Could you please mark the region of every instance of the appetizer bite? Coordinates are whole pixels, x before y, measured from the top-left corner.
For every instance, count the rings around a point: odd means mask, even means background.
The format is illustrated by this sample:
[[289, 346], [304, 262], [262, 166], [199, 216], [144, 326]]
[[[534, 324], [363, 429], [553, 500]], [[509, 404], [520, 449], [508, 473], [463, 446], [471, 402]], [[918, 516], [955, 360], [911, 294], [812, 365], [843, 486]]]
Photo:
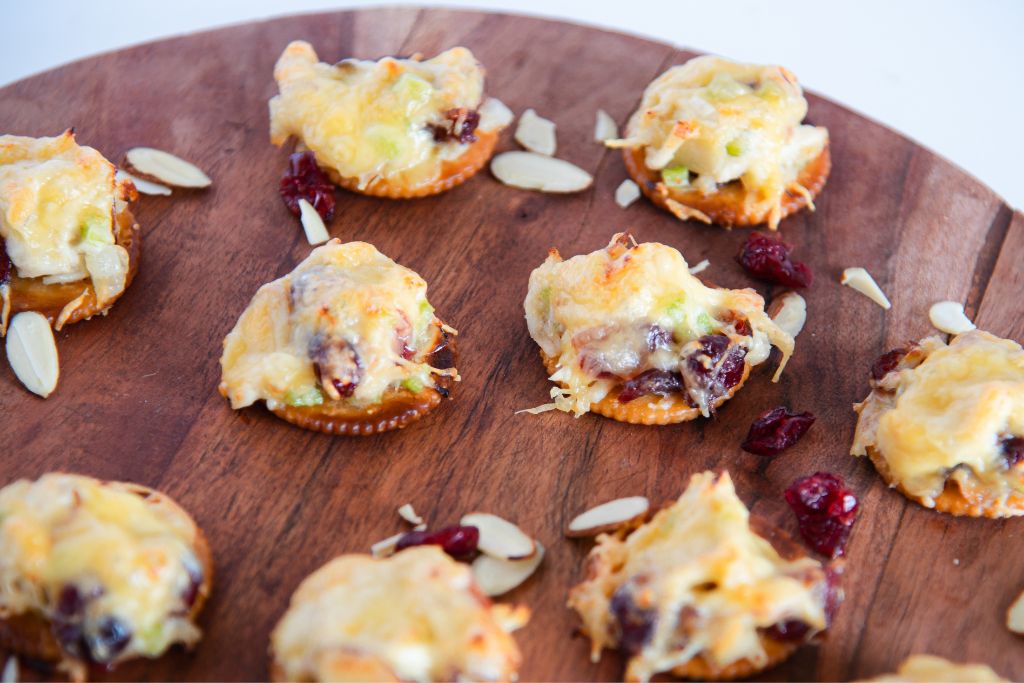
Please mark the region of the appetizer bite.
[[202, 634], [194, 622], [212, 588], [212, 561], [206, 539], [188, 514], [169, 498], [144, 486], [130, 483], [107, 482], [73, 474], [49, 473], [34, 481], [20, 480], [0, 489], [0, 647], [26, 658], [53, 663], [76, 680], [84, 680], [88, 666], [99, 665], [109, 669], [130, 658], [157, 658], [174, 644], [194, 645]]
[[139, 262], [140, 231], [127, 205], [138, 196], [131, 181], [115, 179], [115, 167], [95, 149], [78, 145], [71, 129], [59, 136], [36, 138], [8, 135], [0, 136], [0, 334], [4, 334], [9, 318], [21, 311], [37, 311], [59, 330], [64, 325], [107, 312], [134, 277]]
[[511, 632], [525, 625], [530, 611], [493, 603], [475, 585], [469, 566], [455, 562], [438, 545], [412, 547], [384, 560], [364, 555], [344, 555], [336, 558], [305, 579], [293, 595], [288, 609], [271, 635], [271, 679], [277, 681], [459, 681], [515, 681], [521, 657]]
[[722, 680], [747, 677], [785, 660], [803, 644], [825, 631], [843, 595], [836, 584], [837, 572], [804, 554], [800, 546], [771, 526], [752, 518], [736, 494], [728, 473], [705, 472], [694, 475], [681, 498], [635, 530], [600, 535], [587, 560], [587, 578], [570, 591], [569, 606], [580, 614], [584, 634], [592, 640], [592, 659], [598, 662], [603, 648], [618, 648], [627, 659], [625, 678], [630, 681], [646, 681], [662, 671], [689, 679]]
[[766, 223], [773, 231], [783, 218], [806, 206], [813, 209], [813, 199], [825, 184], [831, 165], [826, 128], [800, 124], [809, 108], [795, 76], [782, 67], [737, 63], [715, 56], [701, 56], [669, 69], [646, 88], [640, 105], [627, 124], [625, 138], [605, 141], [608, 146], [622, 148], [628, 172], [651, 201], [683, 220], [691, 218], [728, 227]]
[[1007, 681], [986, 665], [980, 664], [956, 664], [940, 657], [929, 655], [913, 655], [904, 661], [894, 674], [883, 675], [868, 680], [875, 683], [937, 683], [946, 682], [955, 683], [968, 681], [976, 683], [997, 683]]
[[454, 330], [440, 322], [426, 297], [427, 284], [420, 276], [362, 242], [343, 243], [335, 239], [314, 250], [293, 272], [260, 288], [224, 342], [220, 393], [230, 400], [232, 408], [241, 409], [262, 399], [273, 413], [297, 426], [326, 433], [366, 435], [406, 426], [437, 406], [459, 377], [455, 368]]
[[880, 356], [871, 370], [871, 391], [865, 400], [853, 407], [859, 415], [851, 455], [869, 457], [885, 482], [922, 506], [957, 515], [994, 518], [1024, 515], [1024, 351], [1018, 343], [980, 331], [971, 331], [954, 337], [947, 345], [938, 335]]
[[615, 235], [607, 248], [566, 260], [553, 248], [545, 262], [531, 273], [525, 307], [530, 334], [540, 347], [542, 360], [555, 386], [550, 392], [554, 402], [531, 411], [558, 409], [580, 415], [589, 411], [625, 422], [645, 424], [671, 424], [710, 415], [742, 386], [752, 368], [768, 359], [772, 344], [783, 352], [775, 379], [780, 375], [794, 347], [794, 340], [765, 314], [763, 299], [752, 289], [734, 290], [708, 287], [689, 272], [687, 263], [678, 250], [659, 243], [636, 244], [625, 232]]
[[376, 62], [348, 58], [332, 65], [320, 62], [310, 44], [298, 40], [287, 45], [273, 71], [281, 93], [270, 100], [271, 142], [279, 146], [291, 138], [314, 153], [319, 164], [339, 186], [367, 195], [396, 198], [422, 197], [443, 192], [467, 180], [490, 159], [500, 130], [510, 122], [508, 116], [487, 116], [488, 111], [508, 111], [497, 100], [483, 101], [484, 70], [467, 48], [455, 47], [425, 61], [417, 55], [407, 59], [386, 57]]

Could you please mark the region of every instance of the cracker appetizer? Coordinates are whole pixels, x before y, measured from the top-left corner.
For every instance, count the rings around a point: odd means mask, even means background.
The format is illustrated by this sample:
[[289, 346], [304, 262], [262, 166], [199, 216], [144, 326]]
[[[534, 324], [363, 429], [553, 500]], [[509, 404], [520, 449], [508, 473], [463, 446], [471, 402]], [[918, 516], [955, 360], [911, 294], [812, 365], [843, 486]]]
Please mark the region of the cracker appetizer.
[[860, 414], [850, 454], [869, 457], [885, 482], [922, 506], [955, 515], [995, 518], [1024, 515], [1024, 351], [1018, 343], [980, 331], [971, 331], [952, 338], [948, 345], [937, 335], [881, 356], [872, 369], [869, 396], [853, 408]]
[[160, 657], [173, 644], [193, 646], [202, 634], [194, 622], [211, 590], [213, 570], [209, 547], [201, 531], [185, 511], [163, 494], [138, 484], [101, 481], [89, 477], [53, 472], [34, 481], [20, 480], [0, 489], [0, 646], [28, 659], [53, 663], [75, 680], [84, 680], [88, 666], [111, 668], [127, 659]]
[[480, 121], [485, 73], [468, 48], [455, 47], [427, 60], [386, 57], [376, 62], [348, 58], [332, 65], [320, 62], [310, 44], [298, 40], [287, 45], [273, 71], [281, 93], [270, 100], [271, 143], [280, 146], [291, 137], [315, 153], [319, 163], [338, 185], [361, 194], [394, 198], [413, 198], [437, 194], [463, 183], [489, 160], [505, 120]]
[[9, 317], [21, 311], [37, 311], [59, 330], [64, 325], [107, 312], [134, 277], [138, 264], [140, 248], [139, 229], [127, 205], [138, 196], [131, 181], [115, 179], [115, 167], [95, 149], [78, 145], [70, 129], [58, 137], [33, 138], [9, 135], [0, 136], [0, 334], [4, 334]]
[[749, 518], [749, 512], [737, 496], [728, 473], [705, 472], [694, 475], [680, 499], [634, 531], [600, 535], [587, 560], [587, 578], [570, 591], [569, 606], [580, 614], [583, 632], [592, 641], [592, 660], [598, 662], [603, 648], [618, 648], [627, 659], [625, 678], [630, 681], [645, 681], [664, 671], [688, 679], [725, 680], [751, 676], [786, 659], [802, 645], [827, 629], [831, 613], [842, 599], [834, 570], [803, 554], [800, 545], [769, 525]]
[[458, 376], [455, 367], [454, 330], [440, 322], [426, 297], [427, 283], [413, 271], [398, 264], [365, 242], [342, 243], [335, 239], [316, 249], [291, 273], [260, 288], [224, 342], [220, 393], [230, 400], [232, 408], [241, 409], [263, 399], [271, 412], [300, 427], [332, 434], [365, 435], [404, 427], [434, 408], [448, 395]]
[[808, 104], [794, 75], [782, 67], [737, 63], [715, 56], [701, 56], [669, 69], [646, 88], [640, 106], [628, 121], [624, 139], [606, 141], [605, 145], [622, 148], [627, 169], [645, 195], [660, 207], [685, 220], [691, 218], [728, 227], [766, 223], [774, 230], [782, 219], [804, 207], [813, 208], [813, 199], [825, 184], [831, 166], [828, 131], [822, 127], [800, 124], [807, 112]]
[[619, 233], [606, 248], [564, 261], [554, 248], [545, 262], [531, 273], [525, 307], [530, 334], [539, 346], [550, 379], [558, 385], [550, 390], [554, 402], [533, 410], [558, 409], [580, 415], [589, 411], [624, 422], [644, 424], [670, 424], [709, 416], [743, 385], [752, 367], [766, 361], [773, 344], [783, 352], [776, 380], [794, 348], [794, 340], [765, 314], [763, 298], [751, 289], [733, 290], [706, 286], [689, 272], [687, 263], [678, 250], [659, 243], [636, 244], [626, 233]]
[[527, 623], [529, 610], [491, 603], [475, 584], [469, 566], [456, 562], [436, 546], [421, 546], [405, 550], [383, 560], [365, 555], [342, 555], [307, 577], [293, 594], [289, 607], [271, 634], [271, 680], [282, 681], [515, 681], [521, 658], [511, 632]]
[[876, 677], [868, 680], [875, 683], [938, 683], [945, 682], [956, 683], [968, 681], [976, 683], [998, 683], [1007, 681], [985, 664], [956, 664], [940, 657], [929, 655], [914, 655], [905, 660], [894, 673]]

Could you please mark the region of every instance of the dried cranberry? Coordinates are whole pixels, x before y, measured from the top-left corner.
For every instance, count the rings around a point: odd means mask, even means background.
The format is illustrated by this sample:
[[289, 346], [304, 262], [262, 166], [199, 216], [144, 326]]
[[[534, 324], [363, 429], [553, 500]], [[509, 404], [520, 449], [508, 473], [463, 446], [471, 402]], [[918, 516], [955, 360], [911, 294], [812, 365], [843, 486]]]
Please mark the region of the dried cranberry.
[[323, 388], [328, 397], [334, 400], [352, 396], [362, 378], [363, 364], [354, 346], [346, 340], [340, 340], [317, 334], [310, 339], [307, 351], [309, 358], [313, 361], [314, 369]]
[[1024, 460], [1024, 437], [1016, 436], [1005, 436], [1000, 439], [1000, 446], [1008, 467], [1013, 467]]
[[317, 165], [314, 151], [305, 151], [292, 154], [289, 158], [289, 167], [281, 179], [279, 189], [281, 195], [288, 209], [296, 216], [301, 216], [299, 200], [306, 199], [326, 222], [333, 218], [335, 207], [334, 186], [328, 177]]
[[751, 425], [746, 439], [740, 447], [748, 452], [764, 456], [772, 456], [777, 455], [797, 442], [806, 432], [815, 421], [815, 417], [809, 412], [797, 413], [790, 412], [788, 408], [781, 406], [762, 413]]
[[660, 348], [669, 348], [673, 341], [673, 334], [669, 331], [657, 325], [651, 325], [647, 332], [646, 338], [648, 350], [652, 352]]
[[814, 475], [797, 480], [785, 492], [785, 498], [797, 517], [801, 535], [812, 548], [820, 553], [834, 558], [844, 554], [844, 547], [855, 519], [859, 501], [852, 491], [846, 488], [842, 478], [831, 473], [819, 472]]
[[782, 242], [774, 240], [758, 232], [754, 232], [748, 238], [737, 257], [737, 261], [753, 276], [768, 282], [788, 287], [801, 288], [808, 287], [812, 282], [813, 276], [809, 268], [804, 263], [792, 261], [790, 257], [790, 247]]
[[653, 633], [656, 615], [654, 610], [640, 608], [633, 600], [630, 589], [625, 584], [614, 593], [610, 602], [610, 609], [619, 626], [619, 646], [626, 654], [633, 655], [639, 652], [650, 639]]
[[10, 280], [11, 273], [13, 266], [12, 262], [6, 250], [4, 240], [0, 237], [0, 286], [7, 284]]
[[69, 584], [64, 586], [59, 593], [56, 606], [56, 614], [61, 617], [67, 619], [76, 619], [81, 617], [85, 606], [85, 599], [77, 587]]
[[433, 135], [434, 141], [438, 143], [443, 143], [449, 140], [455, 140], [466, 145], [476, 141], [475, 130], [479, 124], [480, 116], [478, 111], [461, 108], [452, 108], [445, 113], [445, 119], [441, 124], [433, 123], [427, 125]]
[[879, 381], [885, 377], [890, 372], [895, 369], [906, 354], [907, 350], [902, 348], [889, 351], [876, 359], [871, 369], [871, 375], [874, 380]]
[[467, 526], [455, 525], [435, 531], [411, 531], [402, 536], [396, 544], [396, 551], [400, 551], [410, 547], [425, 545], [439, 545], [445, 553], [458, 560], [470, 560], [475, 556], [479, 539], [479, 529], [474, 526]]
[[734, 323], [734, 329], [737, 334], [743, 336], [752, 336], [752, 329], [748, 320], [744, 319], [737, 319]]
[[684, 381], [689, 391], [687, 399], [690, 404], [695, 405], [693, 395], [701, 396], [707, 403], [707, 407], [710, 412], [714, 411], [714, 400], [724, 395], [741, 381], [745, 367], [744, 359], [747, 352], [746, 348], [736, 345], [729, 349], [730, 341], [726, 335], [714, 334], [703, 336], [697, 340], [700, 346], [686, 359], [686, 370]]
[[112, 616], [107, 616], [100, 623], [93, 632], [86, 636], [91, 661], [102, 663], [109, 662], [117, 657], [128, 644], [132, 636], [130, 628], [122, 621]]
[[801, 620], [788, 620], [773, 625], [765, 630], [766, 635], [774, 640], [782, 642], [802, 642], [806, 637], [810, 629], [809, 625]]
[[649, 394], [665, 395], [683, 390], [683, 382], [680, 374], [663, 370], [651, 369], [624, 383], [618, 395], [618, 400], [624, 403]]
[[203, 578], [201, 570], [189, 566], [187, 570], [189, 577], [189, 583], [182, 595], [182, 601], [185, 607], [186, 611], [191, 609], [194, 605], [198, 596], [200, 587], [202, 584]]

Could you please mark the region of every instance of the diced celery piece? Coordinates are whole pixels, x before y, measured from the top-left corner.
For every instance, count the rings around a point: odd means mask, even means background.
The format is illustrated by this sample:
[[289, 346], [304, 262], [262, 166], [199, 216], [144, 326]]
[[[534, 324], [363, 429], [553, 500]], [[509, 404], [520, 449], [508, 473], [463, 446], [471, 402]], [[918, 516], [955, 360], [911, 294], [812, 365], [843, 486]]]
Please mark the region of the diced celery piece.
[[737, 157], [743, 154], [745, 147], [741, 138], [737, 137], [726, 144], [726, 151], [730, 156]]
[[421, 379], [417, 376], [410, 376], [402, 381], [402, 386], [409, 391], [413, 393], [417, 393], [423, 390], [424, 385]]
[[685, 324], [686, 316], [685, 298], [680, 298], [670, 303], [666, 308], [666, 315], [671, 321], [674, 326]]
[[304, 387], [300, 389], [293, 389], [288, 391], [285, 398], [285, 402], [289, 405], [299, 407], [321, 405], [324, 400], [323, 395], [318, 387], [314, 386], [312, 387]]
[[695, 336], [699, 337], [711, 332], [714, 326], [712, 319], [706, 311], [701, 311], [697, 317], [695, 323], [695, 332], [698, 332]]
[[671, 187], [684, 187], [689, 185], [689, 169], [683, 165], [678, 165], [662, 169], [661, 173], [662, 179], [666, 186]]
[[742, 96], [750, 92], [750, 88], [729, 75], [722, 73], [715, 75], [706, 87], [706, 93], [709, 99], [716, 100], [727, 100]]
[[539, 296], [542, 306], [546, 309], [550, 308], [551, 298], [551, 286], [546, 286], [540, 291]]
[[373, 145], [376, 152], [390, 160], [396, 159], [402, 155], [405, 139], [405, 132], [396, 126], [384, 125], [376, 125], [367, 130], [366, 135], [367, 140]]
[[113, 244], [114, 240], [111, 228], [111, 219], [109, 216], [105, 217], [97, 213], [84, 217], [80, 225], [80, 235], [82, 240], [89, 243], [98, 245], [105, 244]]
[[397, 94], [403, 99], [412, 100], [419, 102], [424, 102], [428, 100], [432, 94], [433, 88], [429, 82], [412, 73], [402, 73], [392, 87]]
[[665, 314], [669, 321], [675, 337], [678, 341], [683, 342], [698, 338], [712, 331], [714, 324], [708, 313], [702, 310], [695, 315], [693, 310], [685, 305], [685, 300], [681, 298], [669, 304], [665, 310]]
[[763, 82], [756, 92], [757, 96], [774, 103], [779, 101], [784, 97], [784, 92], [782, 88], [777, 82], [770, 80]]

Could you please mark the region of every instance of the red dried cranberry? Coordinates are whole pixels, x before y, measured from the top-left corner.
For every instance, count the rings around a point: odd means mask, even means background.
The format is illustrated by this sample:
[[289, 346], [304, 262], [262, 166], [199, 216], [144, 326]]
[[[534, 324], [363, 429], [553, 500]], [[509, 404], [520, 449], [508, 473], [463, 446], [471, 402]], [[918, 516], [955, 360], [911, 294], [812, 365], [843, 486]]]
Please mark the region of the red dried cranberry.
[[7, 284], [10, 280], [11, 273], [13, 266], [12, 262], [6, 250], [4, 240], [0, 237], [0, 286]]
[[325, 221], [329, 221], [333, 218], [335, 207], [334, 186], [328, 177], [317, 165], [314, 152], [304, 151], [290, 155], [288, 169], [282, 177], [280, 182], [279, 191], [288, 209], [296, 216], [301, 216], [299, 200], [306, 199]]
[[888, 352], [878, 357], [872, 366], [871, 371], [871, 375], [874, 380], [879, 381], [885, 377], [890, 372], [895, 369], [906, 354], [908, 350], [900, 348]]
[[59, 593], [56, 606], [56, 614], [61, 617], [67, 619], [76, 619], [81, 617], [84, 609], [86, 600], [76, 586], [70, 584], [64, 586]]
[[651, 325], [647, 332], [646, 338], [648, 350], [652, 352], [660, 348], [669, 348], [673, 341], [673, 334], [669, 331], [657, 325]]
[[775, 284], [796, 288], [808, 287], [812, 282], [813, 276], [810, 270], [805, 264], [791, 260], [789, 246], [779, 241], [774, 240], [758, 232], [753, 232], [746, 241], [737, 257], [737, 261], [754, 277]]
[[683, 385], [681, 374], [662, 370], [651, 369], [624, 383], [617, 397], [619, 401], [625, 403], [645, 395], [655, 394], [664, 396], [674, 392], [682, 391]]
[[452, 108], [445, 113], [445, 119], [441, 124], [432, 123], [427, 126], [433, 135], [434, 141], [438, 143], [443, 143], [449, 140], [454, 140], [464, 144], [468, 144], [476, 141], [475, 130], [479, 124], [480, 116], [478, 111], [461, 108]]
[[1000, 447], [1008, 467], [1013, 467], [1024, 460], [1024, 437], [1016, 436], [1003, 436], [1000, 440]]
[[746, 439], [740, 447], [748, 452], [764, 456], [772, 456], [777, 455], [797, 442], [806, 432], [815, 421], [815, 417], [809, 412], [797, 413], [790, 412], [788, 408], [782, 406], [770, 410], [760, 415], [751, 425]]
[[187, 570], [189, 577], [189, 583], [182, 595], [182, 601], [185, 607], [186, 612], [191, 609], [194, 605], [198, 596], [200, 587], [202, 584], [203, 578], [201, 570], [188, 566]]
[[785, 492], [785, 498], [796, 515], [801, 535], [811, 548], [822, 554], [834, 558], [844, 554], [844, 547], [856, 517], [858, 501], [853, 492], [846, 488], [842, 478], [831, 473], [819, 472], [814, 475], [797, 480]]
[[440, 545], [443, 551], [455, 559], [469, 561], [475, 556], [479, 539], [479, 529], [474, 526], [467, 526], [455, 525], [435, 531], [411, 531], [402, 536], [397, 543], [395, 551], [400, 551], [410, 547], [425, 545]]
[[714, 412], [714, 400], [728, 393], [742, 378], [745, 367], [744, 359], [747, 352], [746, 348], [738, 345], [729, 350], [730, 340], [726, 335], [715, 334], [704, 336], [698, 339], [700, 347], [687, 358], [684, 382], [691, 391], [687, 393], [687, 400], [691, 405], [695, 405], [692, 395], [694, 391], [706, 399], [708, 411]]
[[311, 337], [307, 351], [309, 358], [313, 361], [314, 369], [323, 388], [328, 397], [334, 400], [351, 396], [361, 380], [363, 372], [362, 362], [354, 346], [347, 341], [330, 338], [318, 334]]
[[631, 592], [627, 585], [623, 585], [614, 593], [610, 602], [610, 609], [619, 626], [619, 646], [622, 651], [630, 655], [637, 654], [650, 639], [653, 633], [656, 615], [655, 611], [638, 607], [632, 598]]
[[734, 323], [734, 329], [737, 334], [743, 336], [752, 336], [752, 329], [748, 320], [744, 319], [737, 319]]
[[773, 625], [765, 630], [766, 635], [774, 640], [782, 642], [801, 642], [805, 640], [810, 628], [808, 624], [800, 620], [788, 620]]

